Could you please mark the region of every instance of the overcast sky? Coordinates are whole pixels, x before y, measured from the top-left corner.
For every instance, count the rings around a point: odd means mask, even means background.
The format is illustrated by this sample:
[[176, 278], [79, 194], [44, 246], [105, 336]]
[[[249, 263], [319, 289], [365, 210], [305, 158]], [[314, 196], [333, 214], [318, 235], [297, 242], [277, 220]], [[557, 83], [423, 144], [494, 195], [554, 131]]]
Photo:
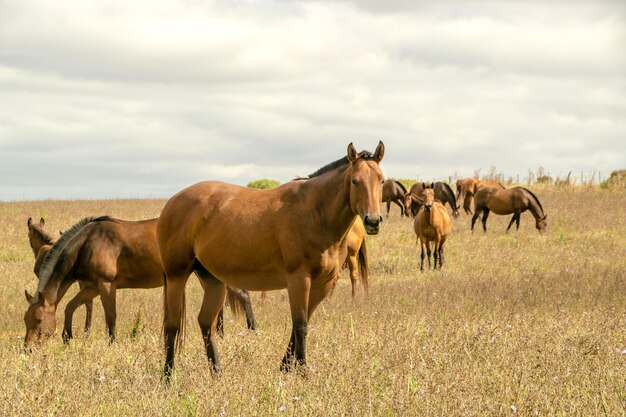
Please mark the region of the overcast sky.
[[348, 143], [373, 151], [379, 139], [387, 146], [382, 168], [386, 177], [443, 178], [457, 174], [466, 177], [493, 167], [508, 176], [524, 176], [541, 165], [552, 175], [626, 168], [626, 6], [624, 1], [505, 2], [339, 1], [192, 1], [60, 1], [0, 0], [0, 200], [59, 198], [166, 197], [202, 179], [217, 179], [244, 185], [252, 179], [269, 178], [284, 181], [310, 172], [345, 155]]

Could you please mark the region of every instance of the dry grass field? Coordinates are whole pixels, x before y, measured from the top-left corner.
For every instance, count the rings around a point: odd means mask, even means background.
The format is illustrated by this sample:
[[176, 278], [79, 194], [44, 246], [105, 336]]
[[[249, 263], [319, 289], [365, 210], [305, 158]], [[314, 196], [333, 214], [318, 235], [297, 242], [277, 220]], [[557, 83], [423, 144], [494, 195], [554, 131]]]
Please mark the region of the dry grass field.
[[[260, 330], [248, 332], [244, 320], [226, 313], [226, 336], [219, 343], [223, 370], [217, 377], [210, 374], [195, 318], [200, 304], [201, 290], [196, 279], [188, 281], [187, 342], [177, 361], [177, 373], [170, 387], [160, 382], [164, 355], [161, 348], [162, 292], [158, 290], [122, 290], [118, 292], [118, 341], [108, 346], [101, 303], [96, 299], [92, 332], [86, 337], [79, 330], [84, 319], [84, 308], [79, 309], [74, 320], [76, 338], [65, 348], [59, 334], [31, 353], [23, 352], [25, 290], [34, 291], [33, 256], [27, 241], [26, 219], [44, 217], [48, 231], [65, 230], [84, 216], [106, 214], [127, 219], [144, 219], [158, 216], [164, 200], [52, 201], [0, 203], [0, 415], [96, 415], [100, 416], [213, 415], [481, 416], [485, 415], [558, 416], [624, 416], [626, 410], [626, 192], [593, 189], [541, 190], [536, 192], [548, 214], [548, 233], [539, 236], [530, 213], [523, 213], [520, 232], [503, 233], [509, 219], [491, 214], [487, 232], [469, 233], [469, 216], [461, 214], [447, 243], [445, 271], [418, 273], [419, 257], [411, 222], [400, 217], [396, 207], [378, 236], [368, 237], [371, 274], [370, 296], [351, 300], [349, 279], [344, 271], [334, 294], [323, 302], [310, 323], [308, 342], [309, 377], [280, 373], [279, 364], [287, 344], [291, 327], [286, 291], [272, 292], [262, 303], [257, 293], [252, 300]], [[57, 323], [61, 327], [64, 305], [76, 291], [74, 287], [61, 303]]]

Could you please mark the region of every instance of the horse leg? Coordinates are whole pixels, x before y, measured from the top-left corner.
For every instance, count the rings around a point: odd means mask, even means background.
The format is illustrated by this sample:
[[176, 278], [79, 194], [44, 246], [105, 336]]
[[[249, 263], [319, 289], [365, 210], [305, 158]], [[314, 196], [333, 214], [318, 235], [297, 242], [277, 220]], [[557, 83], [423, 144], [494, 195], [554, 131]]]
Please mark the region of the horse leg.
[[110, 280], [100, 279], [98, 281], [98, 288], [105, 315], [105, 319], [109, 335], [109, 342], [113, 343], [115, 339], [116, 315], [116, 289]]
[[464, 195], [464, 199], [463, 206], [466, 213], [471, 215], [472, 214], [471, 205], [472, 200], [472, 196], [470, 193], [466, 192]]
[[164, 379], [169, 382], [174, 366], [174, 359], [177, 342], [180, 344], [179, 334], [184, 330], [185, 294], [185, 286], [190, 272], [180, 272], [177, 274], [166, 274], [166, 279], [164, 289], [164, 322], [163, 326], [164, 338], [164, 344], [166, 356], [164, 367]]
[[521, 217], [521, 209], [519, 213], [517, 213], [516, 224], [516, 230], [519, 230], [519, 228]]
[[294, 366], [294, 358], [295, 360], [295, 366], [302, 366], [306, 365], [306, 337], [308, 330], [308, 305], [310, 294], [311, 280], [308, 275], [303, 277], [291, 277], [288, 280], [288, 292], [292, 321], [292, 331], [290, 341], [288, 345], [287, 350], [281, 362], [281, 370], [286, 372], [291, 370]]
[[246, 316], [247, 329], [251, 330], [255, 330], [257, 327], [248, 291], [230, 287], [230, 289], [235, 296], [243, 306]]
[[200, 281], [204, 291], [204, 295], [202, 305], [198, 317], [198, 321], [201, 331], [207, 356], [213, 372], [218, 372], [220, 367], [220, 362], [215, 338], [217, 317], [224, 304], [227, 292], [226, 285], [211, 274], [204, 268], [199, 267], [194, 270]]
[[394, 200], [393, 202], [400, 208], [401, 212], [401, 217], [405, 216], [404, 215], [404, 209], [403, 205], [399, 202]]
[[353, 255], [349, 255], [347, 259], [348, 266], [350, 277], [352, 288], [352, 298], [354, 299], [356, 295], [356, 290], [358, 275], [357, 254]]
[[440, 265], [440, 269], [441, 271], [444, 263], [444, 244], [446, 239], [445, 235], [444, 237], [442, 237], [440, 242], [439, 245], [439, 255]]
[[[91, 327], [93, 308], [93, 298], [89, 299], [84, 302], [85, 308], [85, 320], [84, 333], [89, 333], [90, 327]], [[82, 281], [78, 281], [81, 292], [84, 289], [85, 285]]]
[[436, 272], [437, 268], [437, 264], [439, 252], [439, 241], [437, 238], [434, 242], [433, 254], [434, 262], [434, 269]]
[[390, 211], [390, 207], [391, 201], [387, 201], [386, 203], [386, 207], [387, 211], [386, 216], [388, 219]]
[[478, 210], [476, 210], [472, 217], [471, 224], [471, 232], [473, 232], [475, 223], [477, 220], [480, 214], [480, 211]]
[[430, 269], [432, 268], [431, 261], [431, 248], [430, 241], [426, 241], [426, 247], [428, 263], [428, 268]]
[[423, 264], [424, 266], [424, 261], [425, 253], [423, 240], [420, 239], [421, 245], [421, 256], [420, 271], [422, 272], [424, 271]]
[[92, 303], [93, 298], [99, 295], [99, 293], [97, 289], [93, 287], [88, 287], [83, 284], [81, 290], [68, 303], [65, 310], [64, 328], [62, 334], [63, 343], [67, 344], [72, 337], [72, 325], [73, 315], [75, 311], [79, 306], [88, 302]]
[[516, 219], [517, 213], [514, 213], [506, 230], [507, 233]]
[[487, 231], [486, 226], [486, 224], [490, 211], [487, 207], [483, 208], [483, 215], [482, 219], [483, 229], [485, 233]]

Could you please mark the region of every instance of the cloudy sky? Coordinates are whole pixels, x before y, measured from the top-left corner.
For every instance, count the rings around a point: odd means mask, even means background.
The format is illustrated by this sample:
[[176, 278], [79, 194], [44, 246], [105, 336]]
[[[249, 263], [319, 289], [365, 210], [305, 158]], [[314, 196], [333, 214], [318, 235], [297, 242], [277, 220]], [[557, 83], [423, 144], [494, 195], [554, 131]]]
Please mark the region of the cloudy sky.
[[202, 179], [218, 179], [245, 185], [250, 179], [269, 178], [285, 181], [308, 173], [344, 155], [350, 141], [359, 149], [373, 150], [380, 138], [387, 146], [382, 168], [386, 176], [428, 179], [487, 172], [491, 166], [508, 176], [524, 175], [542, 165], [552, 176], [626, 168], [626, 7], [624, 1], [498, 2], [369, 0], [359, 1], [218, 0], [214, 1], [60, 1], [0, 0], [0, 200], [63, 198], [164, 197]]

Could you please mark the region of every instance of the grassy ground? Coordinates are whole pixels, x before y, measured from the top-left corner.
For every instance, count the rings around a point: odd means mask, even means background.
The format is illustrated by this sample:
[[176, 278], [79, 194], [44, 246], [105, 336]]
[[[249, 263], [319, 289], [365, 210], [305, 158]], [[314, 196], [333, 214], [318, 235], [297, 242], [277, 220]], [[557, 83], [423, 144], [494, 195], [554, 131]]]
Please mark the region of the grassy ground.
[[[410, 221], [400, 218], [396, 210], [384, 224], [380, 235], [368, 238], [371, 274], [370, 296], [351, 301], [349, 280], [345, 271], [333, 296], [323, 302], [311, 321], [308, 342], [309, 375], [307, 379], [277, 370], [291, 330], [285, 291], [270, 293], [263, 303], [255, 293], [253, 303], [260, 329], [249, 333], [244, 320], [226, 313], [226, 337], [219, 342], [223, 371], [219, 376], [210, 375], [195, 319], [200, 304], [201, 288], [195, 279], [188, 286], [188, 332], [186, 345], [178, 359], [176, 378], [170, 387], [160, 382], [163, 357], [161, 346], [162, 294], [160, 290], [123, 290], [118, 293], [118, 342], [108, 347], [102, 310], [96, 302], [92, 334], [80, 335], [64, 348], [58, 335], [30, 355], [22, 352], [25, 307], [24, 289], [34, 290], [33, 257], [27, 242], [26, 219], [44, 217], [49, 231], [65, 230], [84, 216], [106, 214], [128, 219], [157, 217], [164, 200], [0, 202], [0, 415], [374, 415], [563, 415], [625, 415], [626, 403], [626, 193], [594, 190], [564, 191], [543, 190], [537, 193], [548, 214], [548, 233], [539, 236], [529, 213], [523, 214], [520, 232], [504, 234], [509, 219], [491, 215], [488, 233], [469, 234], [469, 217], [463, 214], [454, 221], [453, 235], [448, 239], [445, 271], [419, 273], [419, 255]], [[77, 327], [85, 318], [81, 307], [74, 322]]]

